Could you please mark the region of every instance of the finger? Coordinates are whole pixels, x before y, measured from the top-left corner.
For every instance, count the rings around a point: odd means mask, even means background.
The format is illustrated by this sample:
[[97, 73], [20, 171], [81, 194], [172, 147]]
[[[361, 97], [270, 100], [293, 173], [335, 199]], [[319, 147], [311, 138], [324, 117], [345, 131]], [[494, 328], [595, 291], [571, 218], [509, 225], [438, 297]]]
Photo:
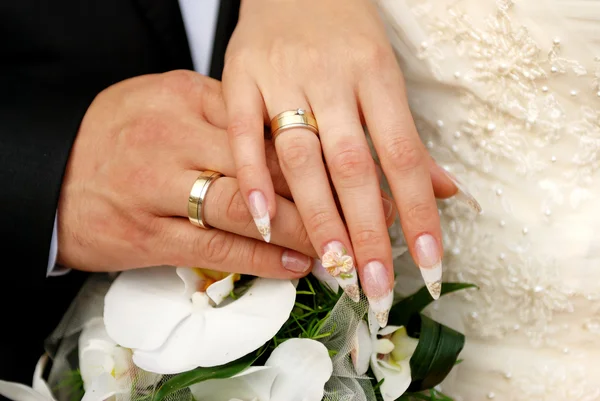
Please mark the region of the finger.
[[192, 225], [186, 220], [179, 218], [160, 218], [159, 229], [161, 233], [156, 246], [161, 264], [180, 266], [201, 267], [213, 270], [252, 275], [262, 277], [281, 279], [292, 279], [301, 277], [309, 273], [312, 263], [311, 258], [295, 251], [254, 239], [215, 229], [204, 230]]
[[[435, 197], [441, 199], [445, 199], [453, 196], [457, 194], [458, 188], [454, 182], [455, 178], [443, 168], [436, 163], [432, 158], [429, 166], [430, 170], [430, 174]], [[380, 183], [381, 184], [385, 178], [382, 169], [378, 163], [376, 166], [377, 175]]]
[[[173, 107], [173, 103], [176, 102], [178, 108], [184, 108], [190, 111], [192, 115], [198, 116], [202, 119], [217, 127], [224, 129], [227, 127], [227, 113], [224, 101], [221, 82], [193, 71], [187, 70], [175, 70], [155, 75], [158, 84], [168, 96], [156, 99], [156, 96], [151, 96], [152, 102], [162, 101], [168, 102], [167, 106]], [[149, 101], [147, 97], [140, 101]], [[141, 92], [140, 95], [145, 95], [145, 92]], [[177, 99], [183, 100], [177, 103]], [[174, 97], [172, 94], [178, 94]]]
[[264, 140], [264, 125], [263, 100], [259, 91], [254, 82], [240, 69], [234, 70], [225, 68], [223, 82], [223, 88], [226, 101], [229, 120], [228, 129], [229, 142], [233, 153], [241, 192], [252, 213], [255, 224], [265, 241], [269, 243], [271, 236], [271, 225], [270, 220], [274, 217], [276, 212], [275, 193], [266, 163]]
[[388, 312], [392, 305], [393, 293], [393, 266], [391, 246], [382, 199], [374, 162], [360, 120], [354, 94], [340, 85], [337, 91], [338, 95], [334, 102], [321, 103], [317, 100], [311, 100], [318, 118], [319, 127], [321, 131], [321, 140], [328, 167], [345, 216], [360, 274], [362, 287], [381, 327], [386, 327]]
[[369, 77], [359, 84], [359, 96], [363, 112], [383, 169], [387, 177], [398, 208], [402, 227], [412, 256], [420, 269], [426, 284], [433, 298], [436, 299], [440, 296], [442, 272], [442, 247], [440, 221], [430, 175], [429, 157], [418, 135], [405, 97], [402, 93], [403, 84], [401, 75], [397, 67], [390, 69], [390, 73]]
[[393, 198], [388, 194], [382, 190], [380, 191], [383, 207], [386, 224], [388, 228], [392, 226], [395, 220], [398, 216], [397, 211], [394, 205]]
[[[238, 181], [234, 178], [222, 177], [213, 181], [204, 197], [203, 210], [204, 220], [212, 227], [254, 239], [262, 239], [261, 235], [255, 229], [252, 216], [239, 189]], [[287, 248], [292, 249], [313, 257], [317, 256], [307, 234], [299, 214], [294, 204], [288, 200], [279, 196], [275, 196], [279, 212], [277, 217], [272, 221], [273, 239], [274, 244]], [[192, 185], [199, 175], [198, 171], [185, 171], [178, 180], [173, 180], [174, 186], [173, 192], [177, 191], [177, 197], [179, 201], [176, 205], [179, 210], [172, 210], [171, 216], [187, 217], [188, 197]]]
[[467, 190], [465, 185], [460, 181], [450, 172], [441, 167], [432, 158], [430, 164], [430, 172], [435, 195], [438, 198], [448, 198], [453, 196], [459, 201], [470, 207], [473, 212], [477, 213], [481, 213], [482, 209], [479, 203], [471, 193]]
[[[174, 168], [166, 168], [164, 173], [160, 177], [158, 181], [162, 184], [157, 185], [160, 195], [156, 196], [152, 199], [153, 211], [156, 215], [164, 217], [170, 217], [174, 216], [181, 217], [187, 217], [188, 213], [187, 208], [188, 200], [192, 187], [202, 171], [193, 170], [184, 170], [174, 174], [173, 170], [178, 171]], [[260, 234], [253, 225], [248, 225], [247, 229], [247, 233], [253, 233], [252, 237], [261, 238]], [[220, 172], [227, 169], [215, 162], [216, 168], [209, 166], [201, 170], [210, 170]], [[228, 177], [226, 176], [217, 180], [210, 185], [211, 192], [217, 181]], [[285, 187], [280, 190], [284, 193], [289, 192], [289, 188]], [[247, 211], [249, 209], [244, 201], [244, 205]], [[284, 198], [275, 197], [280, 198], [282, 202]], [[236, 179], [236, 184], [239, 184]], [[275, 188], [279, 191], [280, 188]]]
[[[180, 123], [174, 135], [178, 135], [178, 139], [173, 141], [172, 152], [177, 155], [177, 163], [186, 170], [210, 170], [217, 171], [228, 177], [237, 177], [237, 172], [226, 131], [193, 117], [184, 118], [180, 119]], [[280, 167], [276, 152], [271, 141], [265, 141], [266, 163], [267, 169], [276, 193], [287, 198], [291, 198], [291, 193]]]
[[[359, 297], [358, 281], [351, 244], [346, 228], [338, 211], [322, 156], [319, 138], [311, 131], [300, 127], [280, 132], [274, 140], [282, 170], [312, 243], [326, 269], [339, 283], [349, 297], [358, 303]], [[306, 100], [297, 88], [280, 88], [280, 96], [276, 99], [265, 98], [268, 109], [269, 116], [273, 117], [283, 111], [301, 108], [309, 110]]]
[[429, 161], [429, 169], [432, 185], [436, 198], [445, 199], [454, 196], [458, 190], [457, 186], [453, 182], [448, 173], [431, 158]]

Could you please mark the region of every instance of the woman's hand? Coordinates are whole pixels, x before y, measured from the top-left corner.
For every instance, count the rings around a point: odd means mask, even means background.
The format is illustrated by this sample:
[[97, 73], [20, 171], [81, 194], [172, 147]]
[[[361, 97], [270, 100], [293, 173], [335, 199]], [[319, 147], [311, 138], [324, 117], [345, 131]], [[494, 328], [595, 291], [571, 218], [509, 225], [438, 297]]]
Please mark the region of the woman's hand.
[[[371, 0], [247, 0], [242, 3], [239, 22], [227, 51], [223, 83], [229, 121], [229, 136], [236, 164], [241, 191], [267, 241], [269, 219], [280, 213], [265, 160], [263, 124], [284, 111], [302, 109], [313, 112], [318, 124], [320, 136], [299, 127], [279, 134], [275, 143], [282, 169], [311, 241], [323, 263], [351, 297], [357, 300], [358, 290], [354, 266], [356, 261], [363, 288], [381, 325], [385, 326], [392, 301], [393, 275], [391, 250], [375, 167], [363, 129], [363, 120], [367, 126], [395, 199], [410, 252], [420, 268], [431, 294], [437, 298], [440, 292], [442, 245], [439, 218], [430, 175], [440, 177], [440, 168], [432, 162], [415, 129], [405, 95], [403, 78], [377, 12]], [[449, 178], [444, 176], [441, 186], [456, 189]], [[343, 213], [339, 213], [334, 199], [337, 192]], [[328, 174], [334, 184], [331, 189]]]
[[[188, 71], [176, 71], [165, 74], [142, 76], [112, 86], [97, 96], [84, 117], [71, 154], [60, 198], [58, 216], [58, 262], [63, 266], [92, 271], [107, 271], [159, 265], [191, 266], [277, 278], [298, 278], [310, 271], [315, 254], [295, 205], [286, 198], [291, 196], [282, 175], [272, 145], [267, 144], [269, 180], [273, 179], [275, 191], [283, 196], [272, 197], [279, 211], [278, 218], [273, 220], [274, 244], [264, 243], [254, 228], [251, 216], [240, 194], [235, 176], [236, 172], [225, 129], [226, 115], [219, 82]], [[204, 206], [205, 219], [212, 229], [206, 230], [193, 226], [188, 220], [187, 205], [192, 185], [202, 170], [216, 170], [228, 177], [216, 179], [207, 193]]]

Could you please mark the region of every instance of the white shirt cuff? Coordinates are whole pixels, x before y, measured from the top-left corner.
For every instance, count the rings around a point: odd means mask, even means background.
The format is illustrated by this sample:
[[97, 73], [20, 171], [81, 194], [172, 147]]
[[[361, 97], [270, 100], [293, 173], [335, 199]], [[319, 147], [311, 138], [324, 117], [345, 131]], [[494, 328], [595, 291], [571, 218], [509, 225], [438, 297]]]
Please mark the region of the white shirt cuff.
[[68, 273], [70, 269], [61, 267], [56, 265], [57, 254], [58, 250], [57, 235], [57, 214], [56, 212], [54, 222], [52, 238], [50, 248], [48, 262], [47, 273], [47, 277], [52, 276], [59, 276]]

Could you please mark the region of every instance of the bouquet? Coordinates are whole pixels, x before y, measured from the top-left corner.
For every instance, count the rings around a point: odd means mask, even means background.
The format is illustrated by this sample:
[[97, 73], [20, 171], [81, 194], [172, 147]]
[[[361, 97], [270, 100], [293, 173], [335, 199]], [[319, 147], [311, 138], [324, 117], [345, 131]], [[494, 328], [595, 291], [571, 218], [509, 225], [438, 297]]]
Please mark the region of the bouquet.
[[[398, 296], [390, 312], [388, 326], [380, 329], [363, 295], [357, 304], [340, 290], [339, 286], [317, 263], [312, 275], [297, 281], [264, 279], [193, 268], [162, 266], [123, 272], [118, 275], [96, 274], [86, 284], [59, 326], [47, 342], [48, 353], [43, 356], [35, 369], [32, 387], [0, 381], [0, 393], [14, 400], [99, 401], [107, 400], [148, 401], [297, 401], [452, 400], [439, 391], [438, 386], [458, 362], [465, 340], [463, 334], [437, 322], [422, 312], [432, 300], [425, 286], [407, 296]], [[472, 287], [468, 284], [444, 282], [441, 295]], [[41, 376], [50, 355], [53, 363], [47, 381]]]

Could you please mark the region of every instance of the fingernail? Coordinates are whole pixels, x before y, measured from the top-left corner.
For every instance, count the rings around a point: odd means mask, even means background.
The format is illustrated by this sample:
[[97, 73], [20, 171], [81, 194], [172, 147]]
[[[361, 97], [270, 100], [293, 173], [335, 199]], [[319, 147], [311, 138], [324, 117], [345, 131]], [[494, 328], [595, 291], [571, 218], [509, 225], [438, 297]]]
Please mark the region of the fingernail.
[[386, 221], [388, 219], [389, 219], [393, 211], [393, 207], [392, 202], [391, 203], [388, 199], [381, 197]]
[[295, 251], [291, 250], [285, 250], [282, 255], [282, 263], [284, 268], [295, 273], [303, 273], [307, 271], [311, 266], [312, 262], [311, 258], [305, 255]]
[[265, 242], [269, 243], [270, 241], [271, 231], [270, 220], [267, 203], [266, 199], [262, 192], [256, 190], [249, 193], [249, 199], [250, 211], [253, 218], [256, 226], [258, 230], [262, 236]]
[[442, 284], [442, 263], [438, 243], [434, 237], [428, 234], [422, 234], [416, 241], [415, 247], [418, 265], [425, 283], [432, 297], [437, 300], [440, 297]]
[[323, 255], [321, 259], [321, 264], [330, 275], [335, 278], [346, 294], [355, 302], [359, 302], [360, 298], [360, 293], [358, 285], [358, 281], [353, 259], [348, 253], [344, 245], [338, 241], [331, 241], [323, 248]]
[[458, 180], [458, 178], [448, 171], [442, 168], [447, 176], [454, 184], [457, 187], [458, 191], [454, 196], [456, 199], [466, 204], [477, 213], [481, 213], [482, 209], [478, 201], [469, 193], [464, 184]]
[[362, 285], [369, 302], [371, 308], [379, 324], [382, 328], [386, 326], [393, 299], [392, 283], [390, 281], [389, 274], [384, 265], [378, 261], [371, 261], [364, 267]]

